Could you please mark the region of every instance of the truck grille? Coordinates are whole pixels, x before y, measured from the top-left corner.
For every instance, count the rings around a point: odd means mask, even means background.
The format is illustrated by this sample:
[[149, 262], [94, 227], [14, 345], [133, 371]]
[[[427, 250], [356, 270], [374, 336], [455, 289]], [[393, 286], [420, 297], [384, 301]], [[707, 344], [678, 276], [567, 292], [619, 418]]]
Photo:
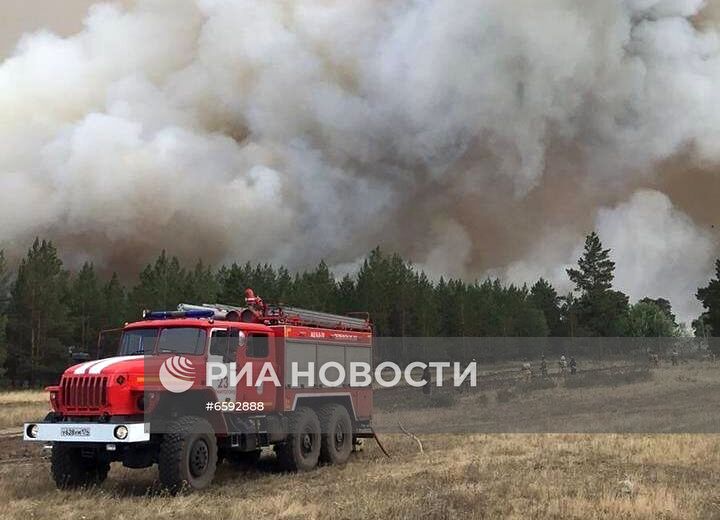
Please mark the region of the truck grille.
[[86, 411], [100, 408], [107, 405], [107, 382], [108, 378], [103, 376], [81, 376], [79, 377], [63, 377], [61, 382], [60, 405], [67, 411]]

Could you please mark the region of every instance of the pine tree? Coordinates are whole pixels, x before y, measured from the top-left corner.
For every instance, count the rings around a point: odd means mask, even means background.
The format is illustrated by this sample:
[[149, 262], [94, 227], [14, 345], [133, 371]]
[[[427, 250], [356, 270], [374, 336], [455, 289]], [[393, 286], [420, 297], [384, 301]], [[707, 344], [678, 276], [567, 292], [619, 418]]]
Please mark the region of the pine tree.
[[0, 249], [0, 383], [4, 382], [4, 378], [6, 371], [5, 365], [8, 355], [8, 350], [6, 329], [7, 325], [7, 317], [6, 313], [9, 300], [9, 273], [6, 262], [4, 251]]
[[154, 265], [149, 265], [139, 274], [140, 282], [133, 289], [130, 296], [131, 310], [138, 314], [144, 309], [159, 309], [163, 310], [174, 309], [184, 298], [184, 291], [186, 287], [187, 275], [177, 257], [168, 258], [167, 253], [163, 250]]
[[[99, 333], [97, 348], [97, 354], [103, 358], [112, 355], [118, 350], [118, 344], [121, 334], [120, 329], [126, 321], [136, 321], [139, 317], [138, 313], [128, 313], [128, 304], [125, 290], [120, 281], [117, 273], [113, 273], [111, 277], [101, 288], [101, 310], [98, 319]], [[95, 355], [95, 350], [90, 351]]]
[[578, 307], [578, 300], [571, 291], [567, 295], [560, 297], [560, 309], [562, 326], [566, 336], [574, 337], [578, 335], [578, 319], [577, 315]]
[[550, 336], [555, 337], [563, 336], [565, 332], [561, 320], [561, 316], [560, 299], [556, 291], [551, 284], [541, 277], [531, 288], [529, 299], [531, 304], [543, 313], [549, 332]]
[[347, 273], [338, 284], [337, 291], [338, 312], [344, 314], [352, 312], [356, 312], [358, 308], [355, 300], [356, 298], [356, 285], [354, 279]]
[[218, 300], [223, 303], [238, 305], [244, 305], [245, 291], [248, 288], [253, 288], [259, 296], [266, 297], [260, 293], [258, 288], [253, 287], [253, 270], [251, 264], [247, 263], [243, 265], [233, 263], [230, 267], [224, 266], [219, 270], [217, 277], [219, 288]]
[[576, 286], [577, 291], [583, 293], [592, 293], [606, 291], [611, 289], [614, 276], [615, 263], [610, 258], [610, 249], [604, 249], [597, 233], [594, 232], [586, 237], [583, 256], [578, 261], [579, 269], [566, 269], [570, 279]]
[[7, 311], [10, 300], [10, 274], [5, 256], [4, 250], [0, 250], [0, 315], [5, 315]]
[[702, 316], [698, 328], [705, 336], [716, 336], [720, 335], [720, 258], [716, 262], [716, 267], [715, 278], [711, 279], [707, 286], [698, 289], [696, 295], [697, 299], [701, 302], [706, 311]]
[[321, 311], [330, 312], [337, 312], [337, 296], [336, 298], [337, 287], [336, 282], [326, 263], [322, 260], [313, 272], [304, 272], [300, 277], [296, 279], [295, 296], [294, 301], [298, 301], [297, 305]]
[[0, 383], [4, 383], [7, 370], [6, 366], [6, 362], [8, 357], [8, 350], [6, 328], [7, 330], [7, 316], [3, 315], [0, 315]]
[[124, 288], [120, 282], [117, 273], [113, 273], [110, 279], [102, 289], [102, 299], [103, 301], [100, 325], [103, 329], [116, 328], [126, 321], [138, 315], [133, 316], [128, 313], [126, 293]]
[[77, 275], [70, 289], [70, 310], [73, 322], [75, 322], [74, 331], [74, 337], [77, 341], [77, 347], [83, 352], [90, 352], [97, 340], [97, 336], [100, 330], [100, 324], [102, 312], [102, 298], [93, 264], [86, 262]]
[[568, 276], [575, 285], [580, 296], [576, 301], [572, 311], [577, 318], [578, 330], [574, 331], [573, 335], [606, 336], [624, 336], [627, 330], [627, 322], [629, 307], [629, 298], [621, 292], [612, 290], [615, 264], [610, 258], [610, 249], [604, 249], [598, 235], [594, 232], [586, 237], [584, 252], [578, 262], [578, 269], [567, 269]]
[[720, 329], [720, 259], [717, 259], [715, 265], [716, 269], [715, 278], [711, 279], [706, 287], [698, 288], [696, 295], [698, 299], [708, 311], [708, 322], [714, 329]]
[[202, 260], [198, 260], [193, 270], [188, 272], [186, 278], [185, 286], [181, 297], [188, 303], [216, 303], [219, 290], [219, 286], [217, 278], [210, 267], [204, 265]]
[[288, 302], [292, 295], [293, 287], [293, 279], [287, 268], [282, 266], [277, 270], [276, 283], [276, 287], [274, 297], [277, 302], [282, 303]]
[[412, 286], [413, 278], [413, 269], [411, 265], [407, 263], [397, 254], [393, 254], [390, 258], [388, 264], [388, 270], [387, 293], [390, 298], [389, 313], [390, 334], [399, 337], [409, 336], [413, 335], [412, 328], [412, 308], [414, 295]]
[[411, 285], [412, 289], [411, 294], [411, 312], [412, 318], [411, 335], [419, 337], [430, 337], [438, 335], [439, 323], [438, 310], [434, 292], [434, 286], [425, 273], [421, 271], [420, 273], [414, 273]]
[[55, 374], [66, 362], [66, 355], [62, 353], [60, 338], [66, 335], [71, 326], [68, 320], [67, 293], [68, 272], [64, 271], [56, 249], [52, 242], [36, 240], [19, 266], [17, 278], [12, 288], [8, 329], [11, 348], [9, 362], [13, 365], [16, 375], [29, 378], [31, 383]]
[[370, 252], [370, 253], [363, 263], [357, 275], [357, 301], [360, 308], [368, 311], [374, 324], [376, 332], [380, 335], [388, 336], [392, 335], [390, 328], [391, 300], [388, 289], [389, 285], [389, 263], [378, 246]]
[[255, 292], [267, 301], [277, 301], [278, 297], [277, 290], [277, 276], [275, 270], [272, 265], [265, 263], [267, 264], [257, 264], [252, 271], [250, 281], [248, 286], [242, 288], [243, 290], [248, 287], [252, 288]]

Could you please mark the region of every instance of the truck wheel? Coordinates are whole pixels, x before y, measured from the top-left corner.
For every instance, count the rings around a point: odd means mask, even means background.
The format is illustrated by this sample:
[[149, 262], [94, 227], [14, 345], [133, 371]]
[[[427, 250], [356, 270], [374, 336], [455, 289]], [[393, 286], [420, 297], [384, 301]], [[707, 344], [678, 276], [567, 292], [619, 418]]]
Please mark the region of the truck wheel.
[[62, 489], [96, 485], [102, 483], [106, 478], [110, 468], [109, 462], [101, 460], [97, 456], [89, 458], [82, 456], [81, 448], [65, 443], [55, 442], [52, 449], [51, 462], [51, 470], [52, 476], [58, 488]]
[[216, 469], [218, 457], [218, 452], [216, 436], [209, 422], [199, 417], [184, 417], [170, 425], [168, 432], [164, 435], [160, 446], [158, 463], [160, 482], [174, 494], [183, 489], [198, 490], [209, 486], [213, 479]]
[[352, 450], [353, 440], [352, 422], [346, 408], [337, 404], [331, 404], [320, 409], [319, 416], [322, 430], [320, 461], [327, 464], [334, 464], [341, 465], [346, 463]]
[[289, 422], [289, 434], [287, 440], [278, 446], [278, 459], [282, 468], [288, 471], [309, 471], [317, 465], [320, 453], [320, 423], [314, 411], [308, 408], [302, 407], [294, 411]]

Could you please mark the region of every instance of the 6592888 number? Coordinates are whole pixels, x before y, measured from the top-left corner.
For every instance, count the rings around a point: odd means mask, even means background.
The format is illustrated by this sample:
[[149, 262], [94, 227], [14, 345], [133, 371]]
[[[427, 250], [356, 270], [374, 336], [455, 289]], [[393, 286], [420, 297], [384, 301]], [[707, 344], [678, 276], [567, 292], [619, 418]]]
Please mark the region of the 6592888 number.
[[264, 411], [264, 402], [243, 402], [223, 401], [221, 402], [211, 402], [207, 403], [206, 408], [208, 410], [223, 412], [249, 412]]

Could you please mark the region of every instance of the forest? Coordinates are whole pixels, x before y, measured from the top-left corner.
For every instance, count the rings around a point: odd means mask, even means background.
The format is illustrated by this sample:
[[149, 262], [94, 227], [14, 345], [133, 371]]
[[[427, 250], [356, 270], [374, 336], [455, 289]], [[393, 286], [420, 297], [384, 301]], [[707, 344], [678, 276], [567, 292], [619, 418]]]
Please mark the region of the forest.
[[690, 327], [677, 323], [669, 300], [645, 298], [631, 304], [629, 297], [613, 287], [615, 265], [611, 250], [603, 248], [599, 235], [591, 233], [586, 239], [584, 251], [575, 268], [566, 270], [574, 288], [569, 294], [559, 294], [549, 282], [541, 278], [530, 286], [501, 283], [499, 279], [467, 280], [441, 277], [435, 281], [402, 257], [376, 248], [369, 252], [356, 273], [337, 279], [323, 260], [312, 270], [293, 272], [282, 266], [238, 262], [213, 268], [200, 260], [188, 267], [164, 250], [127, 285], [115, 274], [103, 279], [89, 261], [76, 272], [67, 271], [53, 242], [37, 238], [14, 270], [0, 250], [0, 383], [4, 386], [34, 386], [54, 381], [69, 362], [73, 352], [94, 352], [99, 332], [139, 319], [143, 309], [173, 309], [180, 303], [221, 303], [243, 305], [245, 288], [251, 287], [266, 300], [335, 313], [368, 311], [377, 335], [390, 337], [663, 337], [692, 334], [707, 337], [720, 330], [720, 259], [716, 264], [716, 276], [696, 292], [706, 311]]

